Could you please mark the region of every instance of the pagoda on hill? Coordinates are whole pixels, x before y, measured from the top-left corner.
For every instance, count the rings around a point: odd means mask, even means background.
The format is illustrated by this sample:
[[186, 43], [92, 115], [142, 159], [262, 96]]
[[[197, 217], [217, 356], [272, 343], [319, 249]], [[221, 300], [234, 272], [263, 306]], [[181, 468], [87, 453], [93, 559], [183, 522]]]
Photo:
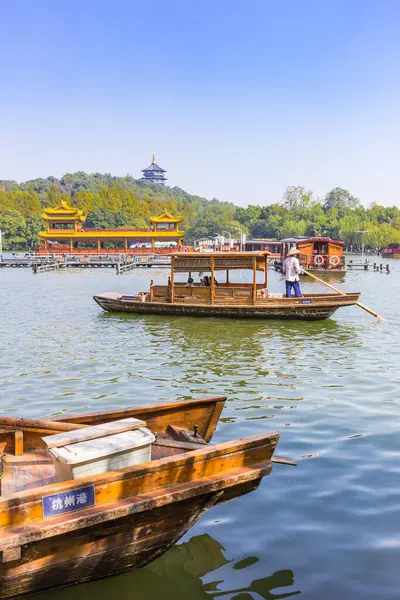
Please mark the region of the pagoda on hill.
[[153, 152], [152, 158], [152, 162], [150, 166], [142, 170], [143, 174], [143, 179], [151, 183], [155, 183], [163, 185], [167, 179], [164, 174], [168, 171], [163, 169], [156, 164], [156, 158]]

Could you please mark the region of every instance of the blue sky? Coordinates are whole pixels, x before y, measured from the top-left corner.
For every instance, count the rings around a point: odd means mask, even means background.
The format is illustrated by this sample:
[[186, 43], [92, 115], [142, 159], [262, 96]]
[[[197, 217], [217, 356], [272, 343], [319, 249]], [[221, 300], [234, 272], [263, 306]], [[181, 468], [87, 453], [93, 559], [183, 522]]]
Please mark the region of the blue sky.
[[269, 204], [280, 199], [287, 185], [305, 185], [321, 197], [334, 186], [346, 187], [364, 203], [400, 204], [400, 2], [396, 0], [201, 0], [152, 0], [148, 2], [132, 0], [0, 0], [0, 179], [22, 180], [80, 170], [138, 177], [156, 151], [158, 163], [168, 171], [169, 185], [178, 185], [189, 192], [245, 205], [252, 203]]

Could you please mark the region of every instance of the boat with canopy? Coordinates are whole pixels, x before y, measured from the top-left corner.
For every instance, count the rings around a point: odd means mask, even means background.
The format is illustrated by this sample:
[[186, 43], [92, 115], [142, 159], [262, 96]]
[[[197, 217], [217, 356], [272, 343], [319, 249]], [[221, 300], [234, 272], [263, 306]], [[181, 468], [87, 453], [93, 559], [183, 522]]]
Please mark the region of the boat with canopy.
[[[151, 281], [149, 291], [136, 294], [104, 293], [95, 295], [94, 299], [104, 310], [114, 312], [128, 312], [144, 314], [208, 316], [244, 318], [296, 319], [317, 320], [328, 318], [339, 308], [356, 304], [360, 295], [357, 291], [345, 294], [333, 293], [306, 294], [298, 298], [287, 298], [282, 294], [270, 293], [268, 287], [268, 252], [238, 252], [192, 253], [179, 252], [171, 254], [171, 273], [166, 285], [155, 285]], [[231, 282], [230, 273], [239, 270], [251, 272], [251, 283]], [[207, 273], [207, 283], [194, 281], [194, 275]], [[187, 281], [177, 281], [176, 274], [188, 274]], [[217, 280], [215, 275], [225, 273], [224, 281]], [[261, 271], [261, 282], [257, 275]]]

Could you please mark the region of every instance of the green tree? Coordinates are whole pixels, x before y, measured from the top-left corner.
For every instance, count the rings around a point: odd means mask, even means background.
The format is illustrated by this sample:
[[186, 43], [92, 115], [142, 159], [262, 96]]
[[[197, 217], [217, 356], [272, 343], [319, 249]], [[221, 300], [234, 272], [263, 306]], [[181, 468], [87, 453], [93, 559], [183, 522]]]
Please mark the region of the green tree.
[[27, 246], [32, 250], [39, 246], [40, 239], [39, 232], [43, 231], [43, 222], [41, 218], [38, 214], [30, 215], [25, 218], [25, 224], [24, 235], [26, 242]]
[[4, 237], [4, 249], [21, 249], [27, 246], [27, 241], [25, 236], [26, 230], [26, 222], [24, 217], [17, 211], [6, 210], [0, 216], [0, 229], [2, 230]]
[[360, 206], [360, 201], [355, 197], [351, 195], [349, 191], [339, 187], [336, 187], [326, 194], [323, 206], [324, 211], [327, 211], [333, 208], [337, 208], [339, 216], [342, 217], [346, 213], [346, 209], [353, 210]]
[[301, 221], [287, 220], [282, 226], [279, 231], [279, 237], [282, 239], [292, 237], [296, 237], [305, 236], [306, 231], [307, 227], [307, 223], [305, 221]]

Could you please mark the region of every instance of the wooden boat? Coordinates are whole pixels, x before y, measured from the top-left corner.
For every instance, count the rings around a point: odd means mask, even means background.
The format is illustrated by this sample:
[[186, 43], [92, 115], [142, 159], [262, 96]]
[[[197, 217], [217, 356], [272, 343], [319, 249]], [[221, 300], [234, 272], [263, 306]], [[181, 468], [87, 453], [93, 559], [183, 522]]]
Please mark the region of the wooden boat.
[[[208, 508], [254, 490], [262, 477], [271, 473], [272, 461], [293, 464], [289, 459], [272, 458], [279, 438], [279, 432], [267, 433], [213, 446], [209, 444], [225, 402], [224, 395], [200, 399], [87, 414], [79, 414], [51, 420], [0, 418], [0, 443], [3, 450], [0, 507], [0, 599], [4, 600], [43, 590], [107, 576], [143, 566], [162, 554], [186, 532]], [[72, 480], [56, 481], [54, 462], [48, 448], [54, 447], [49, 441], [63, 438], [65, 446], [75, 438], [93, 440], [93, 431], [99, 427], [125, 431], [122, 424], [137, 419], [144, 421], [151, 433], [156, 435], [149, 462]]]
[[306, 270], [324, 273], [339, 272], [343, 272], [346, 270], [343, 249], [344, 243], [327, 237], [309, 237], [307, 238], [288, 238], [282, 240], [282, 249], [280, 259], [275, 261], [274, 266], [276, 270], [282, 271], [283, 262], [292, 247], [296, 247], [301, 252], [298, 256], [301, 266]]
[[[358, 301], [359, 293], [354, 292], [344, 295], [328, 293], [316, 294], [306, 294], [299, 298], [287, 298], [280, 294], [270, 294], [268, 290], [268, 252], [220, 252], [216, 253], [175, 253], [171, 255], [171, 274], [167, 285], [154, 285], [151, 281], [149, 291], [134, 295], [127, 295], [115, 293], [104, 293], [95, 295], [94, 299], [104, 310], [114, 312], [130, 312], [144, 314], [207, 316], [284, 319], [297, 319], [316, 320], [328, 318], [340, 307], [353, 305]], [[244, 270], [252, 271], [252, 283], [231, 283], [229, 278], [230, 270]], [[194, 281], [192, 275], [198, 272], [210, 274], [208, 287]], [[188, 283], [176, 281], [175, 274], [189, 273]], [[216, 283], [215, 275], [221, 271], [226, 272], [226, 281]], [[263, 283], [257, 281], [257, 271], [263, 272]]]
[[245, 241], [244, 248], [245, 251], [265, 251], [269, 252], [270, 259], [279, 259], [281, 255], [282, 251], [282, 242], [274, 238], [256, 238], [254, 239], [250, 239]]

